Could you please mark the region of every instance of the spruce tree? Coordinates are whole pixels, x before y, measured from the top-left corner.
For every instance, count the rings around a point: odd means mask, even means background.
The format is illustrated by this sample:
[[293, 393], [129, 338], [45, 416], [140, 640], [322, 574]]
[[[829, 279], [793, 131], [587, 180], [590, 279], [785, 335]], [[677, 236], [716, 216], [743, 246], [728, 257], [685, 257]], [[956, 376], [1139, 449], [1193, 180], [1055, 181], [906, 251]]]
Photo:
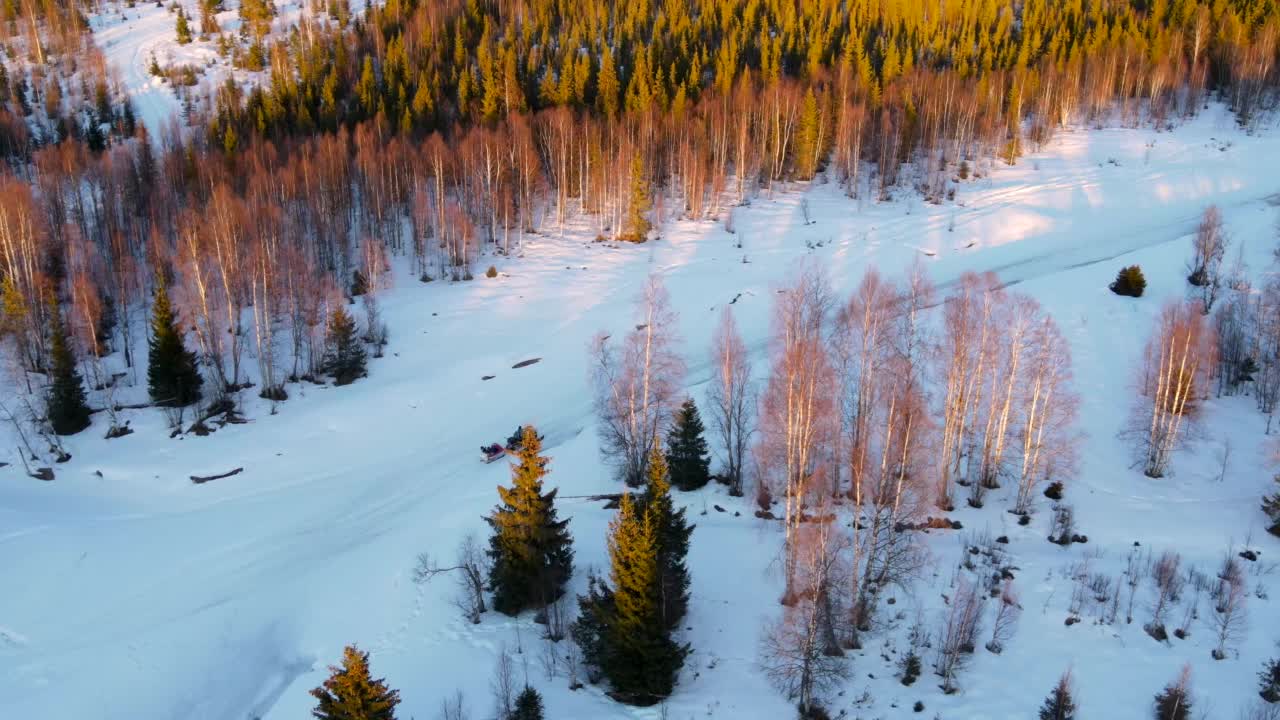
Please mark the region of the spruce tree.
[[1164, 690], [1155, 696], [1154, 709], [1155, 720], [1191, 720], [1192, 701], [1189, 688], [1189, 668], [1184, 668], [1178, 680], [1166, 686]]
[[1263, 670], [1259, 674], [1259, 694], [1267, 703], [1280, 703], [1280, 659], [1272, 659], [1264, 664]]
[[198, 371], [195, 354], [186, 349], [180, 328], [163, 280], [157, 279], [154, 297], [149, 344], [149, 360], [148, 373], [149, 395], [156, 405], [167, 407], [181, 407], [192, 404], [201, 398], [202, 377]]
[[710, 481], [710, 461], [708, 447], [704, 435], [705, 429], [698, 410], [692, 398], [683, 403], [677, 414], [675, 423], [668, 436], [667, 462], [669, 466], [671, 484], [682, 491], [691, 491], [702, 487]]
[[652, 705], [671, 694], [689, 648], [674, 641], [662, 614], [662, 574], [659, 521], [652, 502], [645, 508], [624, 493], [616, 518], [611, 521], [608, 545], [611, 566], [610, 583], [592, 577], [587, 595], [579, 598], [580, 616], [574, 627], [574, 637], [582, 649], [584, 662], [597, 669], [611, 683], [611, 696], [622, 702], [635, 705]]
[[820, 150], [821, 133], [820, 129], [821, 115], [816, 97], [811, 87], [804, 96], [794, 148], [797, 179], [806, 180], [812, 179], [817, 169]]
[[179, 45], [189, 44], [192, 40], [192, 35], [187, 17], [181, 6], [177, 11], [176, 32], [176, 40]]
[[687, 611], [689, 596], [690, 578], [686, 563], [686, 559], [693, 527], [688, 524], [683, 508], [676, 510], [672, 500], [667, 465], [656, 442], [650, 456], [645, 493], [637, 500], [638, 513], [647, 513], [652, 517], [655, 527], [661, 585], [659, 589], [660, 613], [666, 628], [675, 630]]
[[1071, 678], [1070, 671], [1063, 674], [1045, 701], [1039, 712], [1039, 720], [1074, 720], [1076, 709], [1072, 695]]
[[543, 704], [541, 695], [532, 687], [526, 686], [522, 692], [517, 696], [512, 713], [508, 716], [508, 720], [543, 720]]
[[325, 372], [333, 377], [335, 385], [339, 386], [349, 384], [366, 375], [366, 355], [362, 342], [358, 337], [355, 321], [341, 304], [337, 304], [330, 316], [327, 328], [326, 339], [327, 349], [324, 365]]
[[633, 154], [630, 169], [628, 205], [626, 213], [624, 230], [619, 238], [623, 240], [638, 243], [645, 241], [651, 228], [648, 216], [651, 206], [648, 181], [646, 174], [644, 160], [640, 152], [636, 150]]
[[573, 554], [567, 520], [558, 520], [554, 503], [556, 490], [542, 493], [542, 480], [547, 473], [547, 459], [541, 455], [541, 441], [532, 425], [525, 426], [518, 454], [520, 462], [512, 468], [512, 487], [498, 487], [501, 503], [486, 520], [493, 529], [488, 554], [491, 559], [490, 581], [495, 609], [507, 615], [515, 615], [525, 609], [544, 607], [561, 596], [572, 572]]
[[72, 435], [90, 426], [90, 412], [87, 405], [81, 376], [78, 371], [75, 355], [69, 344], [61, 314], [52, 296], [50, 302], [51, 382], [47, 398], [47, 417], [54, 432], [59, 435]]
[[355, 646], [347, 646], [344, 651], [342, 667], [330, 667], [331, 676], [319, 687], [310, 692], [318, 701], [312, 715], [320, 720], [395, 720], [394, 709], [400, 701], [398, 691], [389, 689], [383, 679], [372, 679], [368, 664], [368, 653], [359, 651]]
[[[1272, 535], [1280, 536], [1280, 489], [1274, 494], [1263, 498], [1262, 509], [1271, 520], [1271, 524], [1268, 530]], [[1275, 481], [1280, 484], [1280, 476], [1276, 476]]]

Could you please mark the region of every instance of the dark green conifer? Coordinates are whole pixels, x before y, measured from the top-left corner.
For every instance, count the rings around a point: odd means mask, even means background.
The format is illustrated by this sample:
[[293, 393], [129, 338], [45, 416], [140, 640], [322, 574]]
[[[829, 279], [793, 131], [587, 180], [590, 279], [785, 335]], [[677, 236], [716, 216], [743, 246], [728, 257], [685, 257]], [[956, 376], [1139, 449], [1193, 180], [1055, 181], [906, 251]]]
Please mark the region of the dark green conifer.
[[645, 493], [637, 501], [638, 512], [649, 514], [654, 522], [661, 582], [659, 590], [660, 613], [667, 628], [675, 630], [686, 613], [689, 599], [690, 576], [686, 564], [690, 538], [693, 528], [687, 522], [684, 509], [675, 509], [671, 496], [667, 465], [656, 443], [650, 455]]
[[1050, 694], [1046, 699], [1039, 712], [1039, 720], [1074, 720], [1076, 708], [1073, 700], [1071, 682], [1071, 675], [1069, 671], [1062, 675]]
[[371, 678], [368, 662], [368, 653], [359, 651], [355, 646], [347, 646], [344, 651], [342, 667], [330, 667], [331, 675], [321, 686], [312, 690], [310, 694], [317, 699], [317, 706], [312, 712], [313, 717], [322, 720], [395, 720], [395, 706], [400, 702], [398, 691], [388, 688], [384, 680]]
[[610, 524], [609, 551], [611, 570], [609, 583], [593, 577], [587, 595], [580, 597], [580, 616], [574, 628], [574, 635], [583, 651], [583, 660], [607, 679], [611, 686], [611, 696], [622, 702], [642, 706], [655, 704], [670, 695], [690, 647], [676, 643], [662, 613], [662, 576], [660, 532], [655, 503], [643, 508], [624, 493], [617, 515]]
[[1154, 709], [1154, 720], [1191, 720], [1192, 700], [1189, 687], [1189, 667], [1185, 667], [1176, 681], [1166, 686], [1164, 690], [1155, 696]]
[[547, 459], [541, 455], [541, 441], [532, 425], [525, 427], [517, 455], [520, 462], [512, 468], [513, 483], [511, 487], [498, 487], [501, 503], [487, 519], [493, 531], [488, 552], [492, 562], [490, 577], [494, 608], [507, 615], [514, 615], [526, 609], [544, 607], [561, 596], [572, 572], [573, 554], [567, 520], [558, 520], [554, 503], [556, 491], [542, 492], [542, 480], [547, 473]]
[[692, 398], [683, 403], [677, 414], [675, 423], [668, 436], [667, 462], [669, 466], [671, 484], [682, 491], [690, 491], [703, 487], [710, 480], [710, 461], [708, 447], [704, 435], [705, 429], [698, 410]]
[[195, 354], [186, 349], [176, 314], [173, 309], [163, 279], [158, 276], [154, 295], [149, 352], [148, 383], [150, 397], [155, 404], [166, 407], [181, 407], [192, 404], [201, 398], [201, 387], [203, 379], [198, 370]]
[[336, 304], [328, 322], [326, 341], [327, 349], [324, 365], [325, 372], [333, 377], [335, 385], [347, 385], [366, 375], [366, 355], [362, 342], [358, 336], [355, 321], [341, 304]]
[[54, 299], [50, 296], [50, 357], [51, 361], [50, 384], [47, 400], [47, 417], [54, 432], [59, 435], [76, 434], [90, 425], [90, 412], [86, 402], [82, 379], [77, 367], [76, 358], [68, 340], [60, 311]]
[[526, 686], [516, 699], [514, 708], [508, 720], [543, 720], [543, 702], [540, 694], [533, 687]]
[[[1265, 496], [1263, 500], [1262, 508], [1265, 514], [1269, 517], [1271, 524], [1268, 530], [1272, 535], [1280, 536], [1280, 489], [1277, 492], [1269, 496]], [[1276, 476], [1275, 481], [1280, 484], [1280, 476]]]

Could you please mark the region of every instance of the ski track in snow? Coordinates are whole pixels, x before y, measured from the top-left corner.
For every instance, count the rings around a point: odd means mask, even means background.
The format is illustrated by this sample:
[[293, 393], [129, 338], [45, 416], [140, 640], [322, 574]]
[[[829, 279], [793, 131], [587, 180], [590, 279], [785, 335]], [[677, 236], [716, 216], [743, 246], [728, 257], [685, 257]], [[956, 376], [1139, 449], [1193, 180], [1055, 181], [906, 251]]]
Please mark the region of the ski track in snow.
[[[854, 675], [837, 707], [871, 717], [896, 717], [917, 698], [946, 718], [1030, 715], [1059, 672], [1075, 660], [1084, 708], [1113, 707], [1116, 716], [1137, 716], [1186, 658], [1196, 661], [1197, 685], [1218, 714], [1233, 714], [1277, 631], [1274, 608], [1258, 599], [1243, 660], [1212, 664], [1203, 628], [1186, 646], [1157, 646], [1135, 626], [1063, 629], [1061, 619], [1071, 585], [1054, 573], [1095, 549], [1109, 553], [1098, 564], [1121, 562], [1135, 539], [1157, 551], [1174, 543], [1204, 568], [1245, 531], [1243, 520], [1262, 490], [1260, 421], [1247, 397], [1215, 401], [1208, 439], [1178, 461], [1178, 476], [1158, 485], [1125, 468], [1124, 446], [1115, 436], [1127, 410], [1129, 373], [1163, 299], [1181, 294], [1187, 239], [1204, 204], [1219, 202], [1235, 241], [1246, 240], [1254, 273], [1267, 267], [1280, 145], [1271, 133], [1245, 137], [1218, 108], [1169, 133], [1144, 129], [1065, 132], [1033, 156], [959, 185], [958, 201], [934, 207], [911, 200], [874, 204], [848, 200], [832, 185], [804, 187], [736, 209], [737, 238], [712, 222], [670, 222], [661, 241], [637, 248], [591, 243], [590, 221], [576, 220], [564, 236], [532, 235], [516, 260], [484, 257], [506, 275], [459, 285], [416, 283], [402, 267], [380, 303], [392, 337], [386, 358], [371, 361], [371, 377], [346, 388], [291, 387], [278, 415], [246, 392], [247, 425], [229, 426], [207, 438], [169, 439], [158, 412], [127, 412], [136, 433], [115, 441], [102, 441], [102, 421], [67, 442], [75, 457], [51, 484], [26, 481], [9, 437], [0, 433], [0, 456], [12, 462], [0, 478], [0, 717], [283, 719], [306, 715], [314, 688], [346, 642], [359, 642], [405, 700], [399, 716], [427, 718], [454, 688], [464, 688], [473, 716], [486, 712], [488, 674], [499, 647], [522, 644], [530, 656], [542, 652], [534, 624], [489, 613], [479, 627], [463, 623], [449, 604], [449, 581], [415, 587], [410, 574], [419, 551], [448, 558], [463, 533], [478, 533], [508, 464], [479, 465], [476, 450], [528, 420], [547, 433], [552, 482], [565, 496], [617, 491], [598, 460], [587, 378], [586, 342], [600, 328], [619, 336], [630, 327], [630, 303], [651, 270], [663, 273], [679, 310], [692, 393], [710, 376], [706, 352], [719, 306], [738, 296], [735, 312], [762, 375], [772, 290], [803, 257], [824, 264], [841, 296], [853, 288], [870, 262], [892, 277], [920, 257], [942, 293], [963, 270], [990, 270], [1052, 311], [1073, 346], [1086, 456], [1068, 491], [1091, 544], [1066, 550], [1044, 543], [1045, 507], [1030, 528], [1011, 526], [998, 490], [983, 510], [957, 510], [966, 527], [1010, 535], [1024, 594], [1024, 626], [1002, 658], [979, 653], [957, 696], [941, 696], [928, 673], [911, 690], [897, 685], [879, 659], [910, 621], [853, 656]], [[789, 704], [764, 681], [754, 658], [759, 622], [777, 615], [773, 527], [749, 518], [753, 505], [710, 488], [683, 497], [697, 526], [690, 556], [695, 591], [689, 619], [695, 649], [671, 705], [672, 717], [781, 717]], [[103, 27], [97, 32], [152, 128], [179, 107], [171, 91], [145, 74], [162, 20], [140, 4], [138, 25]], [[655, 718], [656, 711], [618, 707], [593, 686], [573, 694], [526, 655], [530, 677], [558, 718]], [[565, 498], [560, 510], [572, 519], [581, 592], [588, 567], [602, 568], [608, 512], [595, 503]], [[929, 536], [935, 567], [902, 599], [904, 611], [935, 612], [957, 546], [955, 534]], [[1151, 285], [1141, 302], [1115, 298], [1104, 289], [1121, 263], [1141, 262]], [[1211, 443], [1224, 432], [1240, 438], [1234, 468], [1219, 486]], [[243, 474], [194, 487], [186, 476], [240, 467]], [[1269, 558], [1280, 556], [1280, 545], [1254, 533]], [[807, 197], [815, 223], [802, 225], [800, 197]], [[850, 705], [865, 689], [876, 698], [870, 707]], [[1014, 688], [1005, 681], [1014, 667], [1027, 674]], [[543, 361], [518, 371], [510, 365], [532, 356]], [[714, 502], [730, 512], [699, 515]], [[1234, 139], [1220, 152], [1210, 136]]]

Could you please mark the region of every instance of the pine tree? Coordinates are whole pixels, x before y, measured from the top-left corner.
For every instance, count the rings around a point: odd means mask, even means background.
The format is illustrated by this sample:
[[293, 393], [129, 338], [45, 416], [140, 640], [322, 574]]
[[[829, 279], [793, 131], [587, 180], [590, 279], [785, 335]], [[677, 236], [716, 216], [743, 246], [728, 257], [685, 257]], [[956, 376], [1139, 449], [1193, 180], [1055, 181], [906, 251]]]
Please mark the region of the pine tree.
[[368, 664], [368, 653], [359, 651], [355, 646], [347, 646], [344, 651], [342, 667], [330, 667], [331, 675], [321, 686], [312, 690], [311, 695], [318, 699], [317, 706], [312, 712], [313, 717], [323, 720], [395, 720], [394, 709], [400, 701], [398, 691], [389, 689], [383, 679], [372, 679]]
[[637, 705], [652, 705], [671, 694], [689, 648], [674, 641], [662, 614], [662, 574], [660, 530], [655, 501], [645, 509], [628, 494], [624, 494], [616, 517], [611, 521], [608, 547], [611, 565], [610, 584], [592, 577], [587, 595], [579, 598], [580, 616], [574, 627], [574, 637], [582, 649], [584, 662], [600, 671], [612, 686], [611, 696], [622, 702]]
[[1155, 696], [1154, 709], [1155, 720], [1190, 720], [1191, 716], [1192, 704], [1189, 687], [1189, 667], [1185, 667], [1176, 681], [1166, 686], [1164, 690]]
[[1259, 694], [1267, 703], [1280, 703], [1280, 659], [1272, 659], [1264, 664], [1263, 670], [1259, 674]]
[[658, 557], [661, 580], [659, 591], [660, 613], [667, 629], [676, 629], [686, 613], [689, 599], [690, 576], [686, 564], [690, 538], [693, 528], [687, 522], [684, 509], [675, 509], [671, 496], [668, 467], [656, 442], [650, 456], [645, 493], [637, 500], [637, 512], [651, 514], [655, 527]]
[[180, 6], [177, 12], [176, 31], [176, 40], [179, 45], [185, 45], [192, 42], [192, 35], [187, 17], [183, 10]]
[[512, 470], [513, 486], [497, 488], [502, 502], [487, 519], [493, 531], [488, 553], [492, 561], [490, 576], [494, 608], [507, 615], [514, 615], [530, 607], [542, 608], [560, 597], [571, 575], [573, 554], [567, 520], [558, 520], [554, 502], [557, 490], [542, 493], [542, 480], [547, 474], [547, 459], [541, 455], [541, 441], [532, 425], [525, 427], [518, 456], [520, 461]]
[[1062, 675], [1039, 711], [1039, 720], [1074, 720], [1076, 707], [1073, 700], [1071, 682], [1071, 675], [1069, 671]]
[[620, 236], [622, 240], [639, 243], [645, 241], [651, 227], [648, 217], [651, 206], [651, 201], [643, 156], [638, 150], [632, 156], [629, 185], [630, 189], [624, 231]]
[[675, 423], [668, 436], [668, 449], [666, 459], [669, 466], [671, 484], [683, 491], [697, 490], [707, 484], [710, 479], [710, 461], [708, 447], [704, 435], [705, 429], [698, 410], [692, 398], [683, 403], [677, 414]]
[[532, 687], [526, 686], [522, 692], [517, 696], [514, 709], [507, 720], [543, 720], [543, 704], [541, 695]]
[[51, 383], [47, 398], [47, 417], [54, 432], [59, 435], [72, 435], [90, 426], [90, 412], [87, 406], [81, 375], [78, 371], [75, 355], [69, 344], [61, 314], [54, 299], [50, 296]]
[[341, 304], [336, 304], [328, 322], [326, 338], [327, 351], [324, 363], [324, 371], [333, 377], [335, 385], [339, 386], [349, 384], [366, 375], [366, 354], [361, 341], [358, 336], [355, 321]]
[[201, 387], [203, 379], [198, 371], [195, 354], [186, 349], [181, 331], [163, 280], [158, 278], [155, 288], [149, 345], [149, 363], [148, 372], [149, 394], [155, 404], [165, 407], [181, 407], [192, 404], [201, 398]]
[[[1268, 530], [1273, 535], [1280, 536], [1280, 489], [1275, 494], [1263, 497], [1262, 510], [1270, 519], [1272, 523]], [[1280, 476], [1275, 476], [1275, 481], [1280, 484]]]

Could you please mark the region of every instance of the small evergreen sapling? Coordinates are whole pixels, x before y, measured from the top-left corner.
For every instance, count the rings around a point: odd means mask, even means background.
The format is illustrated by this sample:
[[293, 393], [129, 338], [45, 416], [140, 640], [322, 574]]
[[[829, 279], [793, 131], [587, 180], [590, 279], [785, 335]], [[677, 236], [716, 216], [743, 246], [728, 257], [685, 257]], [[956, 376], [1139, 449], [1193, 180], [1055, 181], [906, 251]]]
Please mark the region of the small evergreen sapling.
[[534, 688], [526, 686], [522, 692], [517, 696], [512, 713], [508, 716], [508, 720], [543, 720], [543, 704], [541, 696]]
[[51, 297], [50, 317], [51, 365], [50, 378], [51, 382], [47, 397], [47, 416], [52, 430], [59, 435], [76, 434], [90, 425], [90, 412], [86, 402], [81, 375], [77, 369], [75, 355], [69, 343], [60, 311]]
[[1131, 265], [1121, 269], [1113, 282], [1109, 287], [1113, 293], [1124, 296], [1141, 297], [1145, 291], [1146, 283], [1143, 273], [1139, 266]]
[[[1268, 531], [1272, 534], [1280, 537], [1280, 489], [1277, 492], [1269, 496], [1264, 497], [1262, 505], [1262, 509], [1271, 521]], [[1280, 484], [1280, 476], [1276, 476], [1275, 481]]]
[[638, 514], [650, 514], [655, 525], [658, 559], [661, 577], [660, 595], [662, 616], [667, 627], [675, 630], [686, 613], [689, 597], [690, 577], [686, 562], [692, 528], [687, 522], [684, 508], [675, 509], [670, 492], [669, 471], [657, 443], [650, 454], [646, 491], [636, 501]]
[[177, 12], [176, 31], [176, 40], [179, 45], [185, 45], [192, 42], [192, 34], [187, 16], [180, 6]]
[[1074, 703], [1071, 672], [1067, 671], [1060, 678], [1040, 709], [1039, 720], [1074, 720], [1076, 708]]
[[1177, 680], [1169, 684], [1160, 693], [1155, 696], [1154, 709], [1154, 720], [1191, 720], [1192, 700], [1190, 693], [1190, 667], [1185, 665]]
[[703, 487], [710, 479], [710, 462], [708, 449], [704, 434], [705, 429], [698, 410], [691, 397], [683, 403], [676, 416], [676, 420], [668, 436], [668, 449], [666, 458], [669, 468], [671, 484], [682, 491], [690, 491]]
[[1280, 659], [1273, 659], [1264, 664], [1263, 670], [1259, 674], [1259, 693], [1263, 700], [1269, 703], [1280, 703]]
[[368, 662], [368, 653], [360, 651], [354, 646], [346, 646], [341, 667], [330, 667], [331, 675], [321, 686], [312, 690], [311, 694], [318, 702], [311, 715], [319, 720], [395, 720], [395, 706], [400, 702], [398, 691], [388, 688], [384, 680], [371, 678]]
[[324, 370], [333, 377], [335, 385], [347, 385], [366, 375], [366, 355], [362, 342], [358, 336], [355, 320], [339, 303], [332, 312], [328, 323], [326, 337], [327, 351], [324, 363]]

